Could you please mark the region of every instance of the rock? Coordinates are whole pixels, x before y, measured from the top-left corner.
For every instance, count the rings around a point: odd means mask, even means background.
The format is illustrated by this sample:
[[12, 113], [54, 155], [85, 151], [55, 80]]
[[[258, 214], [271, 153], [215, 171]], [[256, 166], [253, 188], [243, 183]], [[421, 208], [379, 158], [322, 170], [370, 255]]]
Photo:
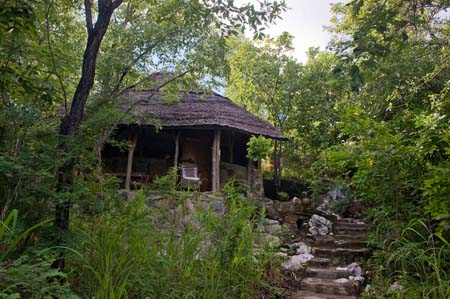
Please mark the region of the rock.
[[354, 262], [352, 263], [346, 267], [346, 269], [356, 276], [361, 276], [365, 275], [365, 271], [360, 267], [358, 263]]
[[335, 202], [343, 201], [344, 202], [348, 203], [349, 201], [348, 197], [341, 190], [336, 188], [336, 189], [332, 190], [328, 192], [320, 198], [322, 204], [320, 204], [317, 208], [317, 210], [327, 215], [332, 215], [339, 216], [333, 207]]
[[283, 222], [286, 223], [295, 223], [295, 225], [299, 217], [298, 216], [293, 214], [288, 214], [290, 215], [286, 215], [283, 219]]
[[285, 223], [284, 222], [283, 227], [286, 231], [291, 231], [289, 232], [296, 233], [298, 230], [298, 228], [296, 223]]
[[301, 199], [297, 197], [293, 197], [291, 201], [295, 204], [302, 204], [302, 200]]
[[311, 203], [311, 199], [306, 197], [304, 199], [303, 197], [301, 201], [302, 205], [306, 205], [305, 206], [310, 204]]
[[288, 257], [287, 253], [282, 252], [278, 252], [274, 254], [274, 257], [277, 258], [286, 258]]
[[331, 233], [331, 222], [325, 218], [318, 215], [314, 214], [309, 221], [309, 228], [308, 230], [311, 235], [315, 237], [316, 236], [323, 236], [327, 235]]
[[310, 260], [314, 258], [314, 256], [310, 254], [301, 254], [299, 255], [295, 255], [293, 256], [287, 261], [282, 264], [282, 267], [287, 270], [294, 271], [298, 271], [304, 269], [303, 265]]
[[262, 229], [265, 233], [272, 234], [277, 234], [281, 233], [282, 228], [279, 222], [275, 220], [265, 219], [265, 220], [262, 224]]
[[290, 202], [280, 202], [279, 207], [279, 211], [283, 216], [291, 214], [295, 214], [296, 210], [296, 206], [294, 203]]
[[263, 243], [267, 243], [268, 246], [272, 248], [275, 248], [281, 246], [281, 241], [279, 237], [277, 236], [272, 235], [270, 234], [265, 233], [261, 234], [261, 240]]
[[345, 278], [341, 278], [334, 280], [334, 282], [339, 283], [345, 283], [349, 282], [349, 279]]
[[279, 221], [271, 219], [266, 219], [268, 218], [264, 219], [264, 224], [267, 225], [279, 225]]
[[268, 198], [262, 198], [260, 199], [255, 201], [256, 205], [261, 208], [263, 208], [265, 209], [265, 213], [267, 217], [273, 219], [277, 219], [279, 218], [278, 207], [273, 200], [272, 200]]
[[295, 242], [297, 243], [292, 243], [288, 245], [290, 250], [295, 250], [297, 256], [298, 255], [303, 254], [307, 254], [311, 253], [311, 247], [305, 243], [301, 242]]
[[352, 280], [360, 282], [360, 284], [363, 284], [365, 280], [366, 279], [362, 276], [349, 276], [349, 280]]
[[216, 199], [211, 202], [210, 207], [214, 215], [218, 215], [221, 216], [225, 214], [226, 210], [226, 209], [225, 205], [223, 201], [219, 200]]
[[299, 243], [295, 243], [299, 246], [296, 248], [296, 252], [298, 255], [303, 254], [307, 254], [311, 253], [311, 247], [306, 244], [302, 242], [297, 242]]
[[151, 202], [151, 206], [158, 208], [165, 211], [175, 209], [177, 206], [178, 205], [176, 201], [170, 198], [163, 198], [165, 199], [158, 200]]
[[397, 282], [395, 282], [390, 286], [388, 290], [389, 292], [400, 293], [403, 291], [404, 287], [401, 285], [396, 281]]
[[345, 270], [350, 272], [355, 276], [361, 276], [365, 275], [365, 271], [360, 267], [358, 263], [354, 262], [345, 267], [337, 267], [336, 270], [341, 270], [341, 271]]
[[277, 199], [279, 199], [281, 201], [289, 201], [289, 194], [285, 192], [278, 192], [277, 195]]
[[187, 199], [186, 202], [186, 206], [189, 213], [189, 214], [193, 214], [195, 212], [195, 208], [193, 203], [191, 199]]

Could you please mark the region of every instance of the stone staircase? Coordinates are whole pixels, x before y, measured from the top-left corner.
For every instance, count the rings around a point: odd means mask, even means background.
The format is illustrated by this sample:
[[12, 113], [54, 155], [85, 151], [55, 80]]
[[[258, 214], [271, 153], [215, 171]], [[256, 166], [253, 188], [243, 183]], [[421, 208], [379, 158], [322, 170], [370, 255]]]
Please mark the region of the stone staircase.
[[364, 280], [362, 269], [357, 265], [351, 263], [360, 262], [368, 258], [370, 254], [370, 249], [366, 247], [366, 243], [369, 226], [356, 219], [348, 218], [343, 218], [339, 219], [332, 219], [333, 235], [319, 236], [308, 242], [311, 247], [311, 254], [315, 257], [307, 263], [300, 280], [296, 282], [294, 289], [289, 298], [294, 299], [356, 299], [360, 294]]

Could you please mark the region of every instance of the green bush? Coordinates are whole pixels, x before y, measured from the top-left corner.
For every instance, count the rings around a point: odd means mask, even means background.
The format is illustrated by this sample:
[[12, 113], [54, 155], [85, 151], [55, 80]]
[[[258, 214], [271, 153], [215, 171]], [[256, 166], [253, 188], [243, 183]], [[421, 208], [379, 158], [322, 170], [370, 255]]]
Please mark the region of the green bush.
[[41, 227], [51, 221], [52, 219], [39, 223], [27, 229], [21, 230], [18, 227], [18, 217], [19, 213], [15, 208], [5, 217], [4, 221], [0, 221], [0, 298], [30, 298], [34, 299], [49, 298], [79, 298], [70, 289], [66, 274], [52, 267], [56, 257], [47, 250], [42, 250], [37, 253], [32, 252], [22, 253], [17, 250], [19, 244], [27, 239], [37, 228]]
[[[124, 203], [122, 207], [107, 212], [100, 218], [78, 215], [75, 220], [76, 227], [80, 229], [77, 242], [78, 262], [70, 264], [72, 284], [79, 286], [80, 296], [92, 298], [215, 298], [253, 298], [254, 294], [262, 287], [266, 266], [271, 262], [270, 251], [261, 250], [255, 251], [255, 243], [257, 239], [255, 206], [245, 199], [240, 191], [230, 184], [223, 188], [227, 213], [223, 215], [216, 215], [199, 204], [190, 222], [181, 224], [178, 216], [164, 210], [150, 209], [146, 204], [142, 192], [137, 199]], [[175, 199], [172, 201], [184, 205], [183, 200]]]
[[259, 137], [252, 136], [248, 142], [247, 145], [247, 157], [253, 161], [260, 161], [265, 158], [269, 156], [270, 153], [272, 148], [271, 141], [270, 139], [267, 139], [262, 136], [257, 136]]
[[51, 267], [56, 259], [54, 256], [50, 256], [43, 254], [38, 254], [33, 256], [26, 255], [22, 255], [7, 265], [3, 264], [0, 268], [0, 298], [10, 299], [17, 298], [43, 299], [52, 298], [59, 298], [64, 299], [79, 298], [70, 288], [67, 278], [67, 274]]

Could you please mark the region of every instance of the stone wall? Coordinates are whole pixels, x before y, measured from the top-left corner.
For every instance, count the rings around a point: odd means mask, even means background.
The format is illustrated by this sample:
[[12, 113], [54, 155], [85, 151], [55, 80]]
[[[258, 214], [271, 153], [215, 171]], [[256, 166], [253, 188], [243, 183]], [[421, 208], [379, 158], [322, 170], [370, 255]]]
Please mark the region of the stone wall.
[[257, 204], [265, 209], [267, 218], [279, 221], [284, 228], [292, 232], [297, 232], [300, 227], [311, 217], [312, 211], [310, 202], [309, 198], [301, 199], [294, 197], [292, 200], [286, 201], [272, 200], [268, 198], [262, 198], [256, 201]]
[[264, 196], [263, 181], [262, 172], [260, 168], [255, 167], [251, 165], [247, 167], [231, 163], [221, 162], [220, 165], [220, 184], [222, 188], [229, 180], [234, 179], [236, 183], [242, 186], [245, 186], [248, 191], [250, 197], [255, 198], [260, 198]]

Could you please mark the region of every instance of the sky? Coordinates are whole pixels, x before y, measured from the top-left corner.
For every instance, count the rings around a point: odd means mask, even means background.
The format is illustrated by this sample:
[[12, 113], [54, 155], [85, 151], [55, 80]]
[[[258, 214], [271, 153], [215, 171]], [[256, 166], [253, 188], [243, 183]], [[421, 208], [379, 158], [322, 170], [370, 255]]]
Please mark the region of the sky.
[[322, 27], [330, 24], [331, 14], [331, 8], [330, 4], [340, 2], [345, 2], [347, 1], [329, 0], [286, 0], [289, 10], [283, 14], [283, 19], [279, 20], [265, 31], [265, 33], [271, 36], [277, 36], [285, 30], [295, 37], [294, 40], [294, 44], [295, 50], [294, 55], [300, 62], [306, 62], [307, 55], [305, 54], [309, 47], [320, 47], [323, 51], [332, 36]]

